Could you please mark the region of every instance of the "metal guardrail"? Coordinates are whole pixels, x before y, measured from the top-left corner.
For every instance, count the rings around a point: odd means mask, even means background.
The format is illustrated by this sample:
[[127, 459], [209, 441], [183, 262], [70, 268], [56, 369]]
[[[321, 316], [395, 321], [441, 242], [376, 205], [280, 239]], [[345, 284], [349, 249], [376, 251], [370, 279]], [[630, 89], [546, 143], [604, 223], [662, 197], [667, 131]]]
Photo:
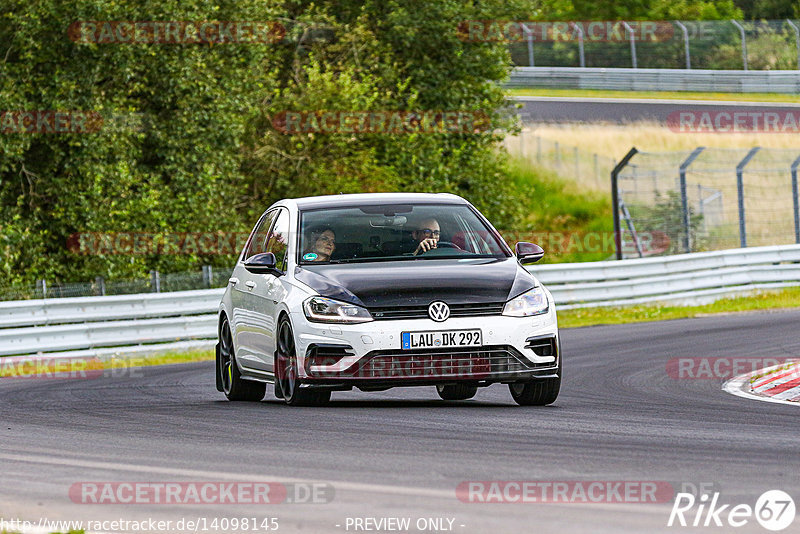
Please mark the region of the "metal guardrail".
[[529, 269], [548, 287], [560, 309], [635, 304], [647, 302], [674, 302], [680, 304], [703, 303], [753, 290], [800, 285], [800, 245], [759, 247], [616, 261], [533, 266]]
[[800, 93], [800, 70], [785, 71], [696, 70], [664, 69], [554, 67], [518, 67], [512, 71], [507, 87], [530, 88], [556, 88], [643, 91], [683, 91], [748, 93], [753, 92], [792, 93]]
[[[126, 348], [126, 353], [198, 346], [210, 347], [216, 335], [218, 305], [224, 289], [105, 297], [86, 297], [0, 303], [0, 356], [52, 353], [59, 355], [86, 355], [110, 352], [114, 348]], [[800, 245], [772, 246], [616, 261], [531, 266], [529, 270], [547, 285], [560, 309], [668, 301], [682, 303], [702, 302], [757, 289], [800, 285]]]

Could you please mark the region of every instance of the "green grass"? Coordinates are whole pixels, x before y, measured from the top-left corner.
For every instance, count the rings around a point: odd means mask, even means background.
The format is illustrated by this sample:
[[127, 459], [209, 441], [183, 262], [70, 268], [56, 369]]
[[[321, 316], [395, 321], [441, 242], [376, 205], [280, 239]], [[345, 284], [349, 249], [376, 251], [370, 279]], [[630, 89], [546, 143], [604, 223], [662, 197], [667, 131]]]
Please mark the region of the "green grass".
[[666, 304], [639, 305], [620, 307], [587, 308], [558, 311], [559, 328], [568, 328], [597, 325], [609, 325], [699, 317], [713, 314], [800, 308], [800, 286], [777, 291], [763, 291], [745, 296], [722, 299], [710, 304], [698, 306], [681, 306]]
[[545, 249], [545, 256], [541, 263], [579, 262], [604, 260], [614, 254], [613, 241], [613, 223], [609, 195], [590, 191], [583, 191], [574, 183], [561, 178], [551, 171], [531, 166], [518, 160], [513, 160], [509, 176], [517, 190], [525, 192], [526, 216], [515, 232], [502, 232], [512, 247], [515, 241], [529, 241], [537, 243]]
[[656, 99], [701, 100], [761, 102], [781, 102], [798, 103], [798, 95], [775, 93], [714, 93], [667, 91], [632, 91], [565, 89], [533, 88], [529, 89], [521, 88], [510, 88], [505, 91], [510, 96], [541, 96], [564, 97], [601, 98], [635, 98]]
[[62, 373], [75, 372], [83, 370], [90, 371], [98, 371], [102, 369], [116, 370], [127, 369], [157, 365], [164, 365], [213, 360], [216, 356], [213, 350], [206, 350], [168, 351], [155, 352], [150, 354], [132, 355], [117, 357], [105, 357], [101, 359], [87, 358], [81, 359], [76, 363], [64, 364], [68, 367], [55, 367], [42, 370], [35, 367], [21, 367], [12, 365], [4, 366], [2, 357], [0, 360], [0, 378], [51, 372]]

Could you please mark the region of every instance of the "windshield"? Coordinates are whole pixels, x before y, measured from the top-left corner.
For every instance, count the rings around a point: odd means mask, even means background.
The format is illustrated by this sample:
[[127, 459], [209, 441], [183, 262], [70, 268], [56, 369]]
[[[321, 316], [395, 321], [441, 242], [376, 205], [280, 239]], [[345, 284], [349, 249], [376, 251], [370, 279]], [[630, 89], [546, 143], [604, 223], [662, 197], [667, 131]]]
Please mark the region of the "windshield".
[[505, 250], [495, 236], [471, 208], [464, 205], [423, 205], [398, 204], [390, 205], [320, 209], [302, 212], [299, 251], [299, 264], [307, 264], [323, 262], [336, 263], [423, 260], [421, 259], [507, 257]]

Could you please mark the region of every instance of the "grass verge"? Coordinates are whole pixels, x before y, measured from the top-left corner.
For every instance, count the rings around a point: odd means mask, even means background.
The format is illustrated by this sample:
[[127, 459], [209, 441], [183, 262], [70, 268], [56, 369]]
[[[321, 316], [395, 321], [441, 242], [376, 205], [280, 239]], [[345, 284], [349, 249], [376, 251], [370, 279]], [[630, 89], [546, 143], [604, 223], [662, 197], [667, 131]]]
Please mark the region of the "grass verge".
[[529, 207], [515, 232], [502, 232], [512, 248], [516, 241], [528, 241], [537, 243], [544, 248], [546, 253], [542, 263], [580, 262], [606, 260], [614, 253], [613, 230], [610, 195], [603, 192], [587, 191], [574, 182], [561, 178], [553, 172], [516, 159], [511, 161], [509, 176], [517, 190], [525, 192], [525, 205]]
[[16, 378], [20, 377], [43, 378], [97, 378], [101, 376], [122, 376], [134, 369], [150, 366], [174, 364], [212, 360], [216, 357], [214, 351], [209, 349], [196, 349], [184, 351], [165, 351], [148, 354], [137, 354], [118, 356], [64, 358], [48, 360], [46, 354], [29, 356], [13, 360], [0, 358], [0, 378]]
[[797, 103], [797, 96], [792, 94], [770, 93], [718, 93], [667, 91], [626, 91], [575, 89], [523, 88], [510, 88], [505, 91], [510, 96], [539, 96], [562, 97], [597, 98], [626, 98], [694, 100], [729, 101], [758, 102], [774, 102]]
[[721, 299], [711, 304], [695, 306], [681, 306], [666, 304], [654, 304], [619, 307], [587, 308], [558, 311], [559, 328], [568, 328], [599, 325], [611, 325], [699, 317], [715, 314], [800, 308], [800, 286], [777, 291], [762, 291], [744, 296]]

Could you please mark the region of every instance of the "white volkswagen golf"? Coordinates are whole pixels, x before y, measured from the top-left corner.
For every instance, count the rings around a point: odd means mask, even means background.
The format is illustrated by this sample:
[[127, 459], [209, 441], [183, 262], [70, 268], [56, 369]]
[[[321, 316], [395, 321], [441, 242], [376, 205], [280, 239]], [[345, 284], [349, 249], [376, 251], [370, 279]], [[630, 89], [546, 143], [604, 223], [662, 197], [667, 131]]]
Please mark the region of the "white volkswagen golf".
[[333, 391], [377, 391], [406, 386], [434, 386], [443, 400], [464, 400], [475, 396], [477, 388], [497, 383], [508, 384], [513, 399], [520, 405], [548, 405], [556, 400], [560, 386], [562, 363], [555, 307], [550, 293], [521, 265], [538, 261], [545, 253], [535, 244], [517, 243], [513, 253], [495, 229], [469, 202], [455, 195], [385, 193], [328, 196], [281, 200], [269, 208], [256, 224], [238, 260], [220, 305], [215, 384], [230, 400], [260, 401], [268, 384], [274, 384], [275, 395], [292, 406], [327, 403]]

